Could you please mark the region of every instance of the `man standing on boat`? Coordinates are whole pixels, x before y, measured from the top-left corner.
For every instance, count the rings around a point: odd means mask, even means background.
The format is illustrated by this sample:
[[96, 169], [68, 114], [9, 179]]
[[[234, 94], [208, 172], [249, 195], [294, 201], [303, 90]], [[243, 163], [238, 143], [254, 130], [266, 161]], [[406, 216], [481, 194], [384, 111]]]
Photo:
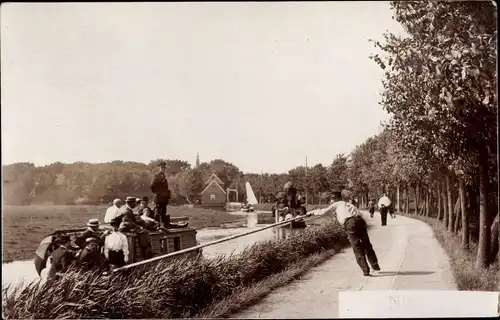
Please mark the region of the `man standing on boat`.
[[[335, 191], [333, 194], [332, 204], [324, 210], [319, 211], [319, 214], [324, 214], [333, 213], [338, 221], [345, 229], [350, 243], [351, 243], [356, 260], [363, 272], [364, 276], [370, 276], [370, 269], [367, 263], [367, 259], [374, 271], [380, 271], [377, 257], [370, 242], [365, 221], [360, 212], [353, 204], [342, 200], [342, 196], [340, 191]], [[311, 212], [307, 215], [312, 215], [316, 212]]]
[[155, 219], [160, 223], [160, 227], [165, 228], [169, 226], [170, 222], [170, 217], [167, 213], [167, 206], [170, 199], [170, 192], [167, 179], [165, 175], [166, 166], [166, 162], [164, 160], [158, 164], [159, 170], [154, 176], [151, 182], [150, 187], [151, 191], [153, 194], [153, 200], [155, 204]]

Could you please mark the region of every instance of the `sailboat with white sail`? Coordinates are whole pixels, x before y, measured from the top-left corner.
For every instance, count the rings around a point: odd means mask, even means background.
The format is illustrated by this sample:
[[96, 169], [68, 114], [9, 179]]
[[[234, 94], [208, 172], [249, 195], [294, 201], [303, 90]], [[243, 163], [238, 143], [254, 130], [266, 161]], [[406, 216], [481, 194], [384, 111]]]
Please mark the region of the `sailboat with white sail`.
[[246, 202], [242, 207], [242, 211], [245, 212], [253, 212], [254, 210], [253, 205], [258, 204], [258, 201], [249, 182], [248, 181], [245, 183], [246, 195]]

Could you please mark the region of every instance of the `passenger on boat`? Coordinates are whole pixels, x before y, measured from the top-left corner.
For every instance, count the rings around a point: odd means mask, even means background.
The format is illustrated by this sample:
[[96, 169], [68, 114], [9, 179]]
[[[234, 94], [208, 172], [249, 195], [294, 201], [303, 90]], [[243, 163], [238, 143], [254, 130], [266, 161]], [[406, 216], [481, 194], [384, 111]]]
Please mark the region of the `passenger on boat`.
[[140, 219], [136, 219], [136, 215], [134, 214], [133, 209], [136, 205], [136, 197], [127, 197], [125, 206], [121, 207], [119, 211], [119, 216], [116, 218], [120, 220], [119, 230], [122, 232], [133, 232], [139, 234], [139, 242], [145, 258], [151, 258], [153, 254], [151, 246], [151, 240], [149, 236], [149, 232], [143, 227], [145, 224], [144, 220]]
[[150, 218], [154, 220], [154, 211], [148, 206], [149, 202], [149, 198], [147, 196], [145, 196], [140, 199], [140, 201], [138, 207], [138, 213], [141, 217], [144, 216]]
[[116, 217], [118, 213], [118, 211], [123, 204], [122, 200], [118, 198], [114, 200], [113, 201], [113, 205], [106, 210], [106, 213], [104, 219], [104, 223], [110, 223], [112, 219]]
[[106, 237], [103, 250], [104, 255], [108, 261], [112, 268], [115, 267], [119, 267], [123, 266], [129, 262], [129, 251], [128, 240], [126, 236], [121, 232], [119, 230], [120, 220], [116, 219], [109, 224], [113, 227], [113, 232]]
[[120, 227], [120, 231], [133, 232], [140, 232], [144, 224], [143, 220], [140, 219], [136, 219], [136, 215], [134, 212], [136, 205], [136, 197], [126, 197], [125, 205], [120, 208], [118, 212], [117, 218], [121, 218]]
[[97, 219], [90, 219], [87, 224], [88, 228], [79, 235], [75, 241], [78, 246], [82, 249], [86, 246], [86, 240], [89, 238], [93, 237], [99, 239], [99, 246], [101, 247], [104, 242], [104, 239], [109, 232], [107, 229], [103, 234], [99, 229], [99, 220]]
[[76, 258], [76, 253], [79, 248], [76, 244], [72, 242], [69, 235], [61, 235], [56, 241], [55, 245], [59, 247], [52, 252], [51, 259], [51, 266], [48, 274], [48, 278], [55, 278], [62, 273], [66, 272], [72, 263]]
[[297, 199], [297, 190], [294, 186], [293, 182], [290, 181], [286, 183], [284, 188], [286, 193], [287, 205], [291, 210], [297, 209], [298, 208]]
[[103, 260], [99, 244], [100, 244], [100, 240], [96, 238], [92, 237], [87, 239], [86, 240], [86, 245], [79, 255], [78, 259], [80, 266], [90, 269], [96, 267], [101, 267], [104, 261]]
[[137, 214], [135, 215], [140, 216], [140, 208], [141, 210], [140, 206], [142, 199], [138, 197], [136, 199], [136, 205], [134, 209], [133, 210], [134, 214]]
[[[137, 212], [139, 216], [139, 218], [143, 221], [144, 225], [144, 229], [145, 228], [149, 231], [157, 231], [161, 229], [159, 223], [155, 220], [154, 219], [154, 214], [153, 210], [149, 208], [148, 204], [149, 200], [148, 197], [143, 197], [140, 202], [139, 209]], [[166, 229], [162, 229], [163, 232]]]

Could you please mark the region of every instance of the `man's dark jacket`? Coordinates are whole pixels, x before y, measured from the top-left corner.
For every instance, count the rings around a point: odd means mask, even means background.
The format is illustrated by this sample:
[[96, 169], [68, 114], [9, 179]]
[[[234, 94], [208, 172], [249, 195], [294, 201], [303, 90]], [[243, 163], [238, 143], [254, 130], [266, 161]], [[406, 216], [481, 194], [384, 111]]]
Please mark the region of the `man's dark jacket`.
[[155, 203], [159, 203], [168, 204], [168, 202], [170, 198], [170, 191], [168, 186], [168, 182], [163, 172], [159, 172], [154, 175], [154, 176], [151, 182], [150, 187], [153, 194], [153, 199]]
[[49, 277], [51, 277], [55, 276], [57, 272], [65, 272], [69, 267], [71, 263], [74, 259], [74, 257], [73, 253], [64, 246], [60, 246], [59, 248], [55, 250], [52, 254], [52, 263], [51, 267], [49, 271]]

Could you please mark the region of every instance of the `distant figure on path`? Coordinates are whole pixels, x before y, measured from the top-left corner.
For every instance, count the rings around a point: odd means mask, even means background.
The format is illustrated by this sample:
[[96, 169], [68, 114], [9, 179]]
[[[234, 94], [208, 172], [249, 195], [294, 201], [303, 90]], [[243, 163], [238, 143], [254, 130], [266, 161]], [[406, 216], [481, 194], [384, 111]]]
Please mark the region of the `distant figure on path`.
[[129, 259], [129, 252], [128, 239], [123, 233], [119, 231], [119, 226], [120, 222], [117, 218], [110, 223], [113, 228], [113, 232], [106, 237], [104, 245], [103, 250], [104, 255], [112, 267], [121, 267], [128, 263]]
[[[358, 209], [350, 203], [342, 200], [341, 192], [335, 191], [333, 195], [332, 205], [323, 210], [319, 214], [334, 213], [339, 223], [344, 226], [358, 264], [363, 272], [364, 276], [370, 276], [370, 269], [367, 263], [367, 259], [374, 271], [380, 271], [377, 257], [371, 243], [367, 232], [366, 223]], [[309, 215], [315, 214], [314, 210]]]
[[385, 195], [387, 194], [383, 194], [383, 196], [379, 199], [378, 203], [379, 209], [381, 216], [381, 224], [382, 226], [386, 226], [387, 224], [387, 215], [389, 212], [389, 208], [391, 204], [391, 203], [390, 199]]
[[105, 224], [106, 223], [110, 223], [112, 219], [116, 217], [118, 213], [118, 211], [123, 204], [122, 200], [118, 198], [113, 200], [113, 205], [107, 209], [104, 219]]
[[381, 217], [381, 224], [382, 226], [386, 226], [387, 224], [387, 219], [388, 209], [390, 209], [383, 204], [382, 203], [379, 209], [379, 210]]
[[371, 219], [372, 218], [374, 217], [375, 208], [375, 204], [373, 200], [371, 198], [368, 203], [368, 207]]
[[170, 199], [170, 192], [167, 179], [165, 175], [166, 166], [166, 162], [163, 161], [158, 164], [159, 170], [154, 176], [151, 182], [150, 187], [153, 194], [153, 200], [155, 204], [155, 219], [160, 223], [160, 227], [166, 228], [170, 223], [170, 217], [167, 213], [167, 206]]

